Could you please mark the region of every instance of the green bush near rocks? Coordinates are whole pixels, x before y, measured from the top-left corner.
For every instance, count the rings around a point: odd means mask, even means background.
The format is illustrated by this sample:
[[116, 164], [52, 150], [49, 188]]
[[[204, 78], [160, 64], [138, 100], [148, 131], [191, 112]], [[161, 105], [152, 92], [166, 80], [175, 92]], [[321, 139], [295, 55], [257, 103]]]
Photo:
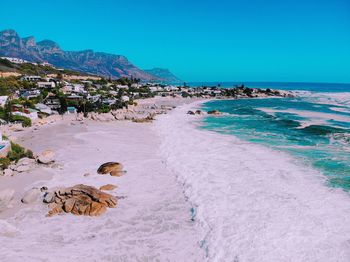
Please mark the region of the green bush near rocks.
[[11, 142], [11, 150], [8, 154], [7, 157], [10, 161], [14, 161], [16, 162], [22, 158], [26, 157], [30, 158], [34, 158], [33, 153], [31, 150], [27, 150], [21, 146], [15, 143]]
[[32, 124], [32, 122], [30, 118], [24, 116], [12, 115], [11, 118], [11, 122], [21, 122], [23, 127], [30, 127]]
[[0, 168], [3, 169], [3, 170], [8, 168], [11, 163], [11, 160], [9, 158], [5, 157], [4, 158], [0, 158]]

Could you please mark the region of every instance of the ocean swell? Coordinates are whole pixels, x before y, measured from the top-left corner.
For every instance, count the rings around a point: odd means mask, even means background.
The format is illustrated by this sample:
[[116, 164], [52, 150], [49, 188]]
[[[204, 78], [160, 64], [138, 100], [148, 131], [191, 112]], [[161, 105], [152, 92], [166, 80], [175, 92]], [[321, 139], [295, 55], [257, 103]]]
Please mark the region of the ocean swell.
[[222, 134], [198, 128], [202, 119], [186, 115], [191, 106], [183, 106], [170, 114], [160, 117], [155, 126], [162, 137], [162, 152], [167, 168], [176, 174], [179, 182], [183, 185], [185, 195], [192, 204], [192, 219], [203, 232], [203, 239], [198, 243], [206, 252], [208, 261], [257, 261], [261, 262], [284, 261], [350, 261], [350, 196], [340, 189], [325, 186], [325, 177], [311, 167], [305, 165], [286, 153], [241, 140], [234, 136]]

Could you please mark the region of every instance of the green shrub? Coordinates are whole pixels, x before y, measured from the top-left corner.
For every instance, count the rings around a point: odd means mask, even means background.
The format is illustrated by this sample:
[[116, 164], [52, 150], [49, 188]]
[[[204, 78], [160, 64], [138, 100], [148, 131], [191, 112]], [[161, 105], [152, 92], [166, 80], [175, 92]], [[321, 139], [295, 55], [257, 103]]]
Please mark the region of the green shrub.
[[17, 162], [20, 159], [26, 157], [30, 158], [34, 158], [33, 152], [31, 150], [27, 150], [21, 146], [15, 143], [11, 142], [11, 150], [8, 154], [7, 157], [9, 160]]
[[98, 113], [107, 113], [112, 109], [110, 107], [106, 105], [102, 105], [98, 110]]
[[4, 158], [0, 158], [0, 168], [3, 169], [7, 169], [11, 163], [11, 160], [9, 158], [5, 157]]
[[11, 122], [21, 122], [23, 127], [30, 127], [32, 124], [31, 119], [27, 117], [23, 116], [16, 115], [12, 115], [11, 118]]
[[26, 157], [33, 159], [34, 159], [34, 154], [31, 150], [27, 150], [26, 153]]

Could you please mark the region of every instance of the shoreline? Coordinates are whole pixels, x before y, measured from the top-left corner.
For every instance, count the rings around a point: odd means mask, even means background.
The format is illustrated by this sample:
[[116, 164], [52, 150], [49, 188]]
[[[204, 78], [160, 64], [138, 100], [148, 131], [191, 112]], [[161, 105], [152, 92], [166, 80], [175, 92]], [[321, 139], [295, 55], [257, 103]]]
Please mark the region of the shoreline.
[[[324, 185], [325, 178], [318, 172], [297, 162], [293, 156], [266, 147], [241, 140], [236, 137], [198, 128], [203, 115], [192, 116], [187, 114], [188, 110], [201, 109], [202, 104], [211, 100], [202, 100], [184, 104], [178, 103], [177, 108], [157, 117], [153, 123], [134, 123], [130, 121], [103, 122], [87, 120], [71, 125], [71, 120], [59, 121], [32, 132], [24, 132], [17, 139], [36, 151], [55, 148], [58, 167], [52, 169], [52, 180], [35, 181], [49, 187], [70, 186], [81, 183], [98, 187], [110, 183], [119, 187], [110, 193], [126, 198], [120, 200], [116, 209], [109, 209], [105, 215], [98, 218], [78, 217], [67, 214], [46, 219], [47, 207], [40, 202], [17, 210], [16, 214], [0, 220], [0, 239], [5, 243], [0, 249], [4, 259], [15, 261], [34, 261], [60, 257], [63, 262], [88, 257], [93, 261], [137, 260], [204, 261], [257, 261], [267, 262], [274, 261], [323, 261], [327, 259], [346, 262], [350, 259], [349, 245], [350, 231], [347, 221], [350, 211], [348, 195], [341, 190], [329, 188]], [[120, 178], [96, 175], [98, 165], [108, 161], [121, 161], [125, 166], [126, 174]], [[15, 254], [10, 252], [19, 242], [20, 246]], [[57, 241], [62, 242], [61, 250], [56, 250]], [[27, 243], [32, 239], [36, 239], [36, 246]], [[72, 248], [78, 244], [79, 250]]]
[[304, 166], [289, 154], [241, 140], [232, 135], [220, 134], [213, 131], [199, 129], [195, 117], [186, 115], [187, 110], [196, 110], [188, 105], [177, 110], [162, 123], [156, 123], [163, 136], [162, 152], [167, 158], [166, 163], [176, 174], [179, 183], [183, 184], [185, 194], [196, 208], [195, 212], [195, 222], [202, 227], [207, 234], [201, 241], [209, 261], [232, 261], [233, 258], [239, 261], [273, 261], [348, 261], [350, 257], [349, 247], [350, 227], [347, 222], [350, 212], [349, 195], [341, 189], [330, 188], [325, 185], [325, 177], [319, 172], [308, 166]]

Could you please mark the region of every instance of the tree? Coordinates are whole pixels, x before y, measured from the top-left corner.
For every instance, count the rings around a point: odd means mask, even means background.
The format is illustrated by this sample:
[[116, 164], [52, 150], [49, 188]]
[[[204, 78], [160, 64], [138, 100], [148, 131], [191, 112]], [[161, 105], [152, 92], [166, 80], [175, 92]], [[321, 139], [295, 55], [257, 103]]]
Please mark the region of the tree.
[[11, 120], [12, 114], [12, 106], [11, 101], [7, 101], [5, 105], [4, 112], [5, 121], [9, 122]]
[[59, 98], [60, 102], [60, 111], [59, 113], [63, 115], [66, 111], [67, 113], [67, 106], [68, 108], [67, 103], [67, 101], [65, 97], [61, 97]]

